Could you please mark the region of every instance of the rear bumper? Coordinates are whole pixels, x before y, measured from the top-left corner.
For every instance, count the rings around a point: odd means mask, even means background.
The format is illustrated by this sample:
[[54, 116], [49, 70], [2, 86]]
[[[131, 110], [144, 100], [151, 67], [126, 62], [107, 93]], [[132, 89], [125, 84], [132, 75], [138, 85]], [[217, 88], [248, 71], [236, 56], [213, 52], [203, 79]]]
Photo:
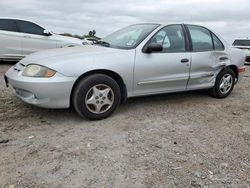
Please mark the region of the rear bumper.
[[238, 71], [239, 74], [237, 82], [241, 80], [243, 77], [246, 71], [246, 67], [244, 66], [240, 67], [239, 66]]
[[22, 71], [17, 71], [12, 66], [6, 73], [5, 77], [6, 85], [12, 90], [14, 94], [25, 102], [37, 106], [47, 108], [68, 108], [70, 105], [70, 97], [73, 86], [77, 78], [73, 77], [67, 77], [57, 72], [52, 78], [35, 78], [22, 76]]

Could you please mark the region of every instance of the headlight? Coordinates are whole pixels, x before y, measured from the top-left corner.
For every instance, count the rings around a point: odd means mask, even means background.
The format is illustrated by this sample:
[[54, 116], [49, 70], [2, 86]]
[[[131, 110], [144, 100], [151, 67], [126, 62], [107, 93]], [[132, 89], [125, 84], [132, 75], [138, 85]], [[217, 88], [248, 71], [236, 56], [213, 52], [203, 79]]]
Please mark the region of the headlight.
[[34, 77], [38, 77], [47, 78], [51, 77], [55, 75], [56, 71], [55, 71], [43, 66], [31, 64], [26, 67], [25, 68], [22, 74], [23, 76]]

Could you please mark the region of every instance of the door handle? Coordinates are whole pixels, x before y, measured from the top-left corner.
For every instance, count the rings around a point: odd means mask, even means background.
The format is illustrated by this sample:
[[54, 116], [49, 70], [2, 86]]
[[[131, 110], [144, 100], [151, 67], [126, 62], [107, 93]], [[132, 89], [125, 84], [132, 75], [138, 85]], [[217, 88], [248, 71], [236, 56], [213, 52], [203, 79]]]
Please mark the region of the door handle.
[[219, 61], [224, 61], [228, 60], [228, 57], [224, 56], [222, 57], [221, 58], [220, 56]]
[[29, 36], [25, 35], [24, 38], [32, 38]]
[[189, 59], [185, 58], [186, 59], [181, 59], [181, 63], [188, 63], [189, 61]]

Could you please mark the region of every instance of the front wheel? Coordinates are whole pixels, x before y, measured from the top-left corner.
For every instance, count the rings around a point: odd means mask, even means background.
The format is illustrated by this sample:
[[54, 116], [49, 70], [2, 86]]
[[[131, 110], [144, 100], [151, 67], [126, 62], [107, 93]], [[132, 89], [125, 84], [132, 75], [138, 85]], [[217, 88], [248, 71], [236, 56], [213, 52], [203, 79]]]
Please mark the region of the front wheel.
[[228, 96], [232, 91], [234, 87], [235, 83], [235, 75], [232, 69], [226, 69], [219, 73], [216, 79], [215, 86], [210, 90], [210, 94], [214, 97], [219, 98], [224, 98]]
[[87, 77], [80, 81], [77, 85], [73, 94], [73, 105], [76, 111], [80, 116], [85, 117], [92, 120], [98, 120], [103, 119], [111, 115], [115, 110], [120, 103], [121, 97], [120, 88], [116, 81], [110, 77], [106, 75], [102, 74], [95, 74]]

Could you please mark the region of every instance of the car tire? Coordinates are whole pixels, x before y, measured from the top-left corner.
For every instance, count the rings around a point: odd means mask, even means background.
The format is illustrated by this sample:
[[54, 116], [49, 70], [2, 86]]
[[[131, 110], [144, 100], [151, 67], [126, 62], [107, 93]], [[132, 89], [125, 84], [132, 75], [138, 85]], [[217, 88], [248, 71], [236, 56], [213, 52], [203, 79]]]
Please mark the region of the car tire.
[[210, 95], [216, 98], [224, 98], [228, 96], [232, 91], [234, 87], [235, 83], [235, 75], [234, 71], [228, 68], [227, 68], [223, 70], [217, 75], [216, 82], [214, 87], [210, 89]]
[[106, 118], [112, 114], [120, 104], [121, 96], [120, 88], [116, 81], [110, 77], [106, 75], [102, 74], [93, 74], [81, 80], [76, 86], [74, 90], [72, 100], [74, 108], [79, 115], [88, 119], [93, 120], [98, 120]]

